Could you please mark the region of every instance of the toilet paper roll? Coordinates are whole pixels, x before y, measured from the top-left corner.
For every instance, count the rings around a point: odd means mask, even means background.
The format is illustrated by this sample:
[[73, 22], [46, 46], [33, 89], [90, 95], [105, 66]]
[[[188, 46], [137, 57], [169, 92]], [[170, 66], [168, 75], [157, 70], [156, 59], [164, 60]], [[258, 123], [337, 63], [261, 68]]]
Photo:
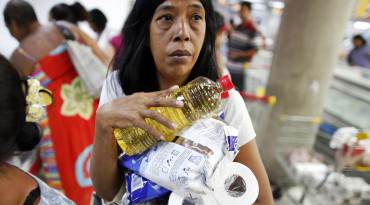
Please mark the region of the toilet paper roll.
[[252, 171], [247, 167], [239, 163], [230, 162], [224, 164], [216, 170], [212, 178], [212, 183], [214, 191], [214, 196], [218, 203], [222, 205], [230, 204], [235, 205], [249, 205], [253, 204], [256, 200], [258, 196], [259, 190], [258, 182]]
[[187, 197], [184, 197], [174, 192], [169, 197], [168, 205], [218, 205], [218, 203], [212, 196], [208, 195], [195, 195]]

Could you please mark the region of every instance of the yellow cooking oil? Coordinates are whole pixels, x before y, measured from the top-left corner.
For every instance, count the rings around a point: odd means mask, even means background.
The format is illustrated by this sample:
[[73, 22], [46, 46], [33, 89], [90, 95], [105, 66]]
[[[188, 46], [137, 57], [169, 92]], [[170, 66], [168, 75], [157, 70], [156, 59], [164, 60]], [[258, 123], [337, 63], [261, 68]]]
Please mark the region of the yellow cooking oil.
[[[169, 97], [175, 99], [183, 101], [185, 105], [181, 108], [165, 107], [154, 107], [148, 108], [159, 112], [164, 117], [173, 122], [176, 126], [175, 130], [168, 128], [154, 120], [149, 118], [145, 119], [146, 123], [154, 128], [162, 134], [164, 135], [165, 141], [173, 141], [177, 133], [189, 126], [198, 119], [209, 117], [218, 113], [221, 105], [221, 93], [222, 93], [232, 88], [232, 84], [229, 78], [223, 77], [222, 80], [217, 83], [204, 77], [199, 77], [185, 85], [175, 90], [171, 93]], [[119, 145], [125, 153], [130, 156], [141, 153], [158, 143], [156, 139], [144, 130], [136, 127], [130, 127], [128, 128], [120, 129], [118, 128], [114, 129], [114, 135]]]

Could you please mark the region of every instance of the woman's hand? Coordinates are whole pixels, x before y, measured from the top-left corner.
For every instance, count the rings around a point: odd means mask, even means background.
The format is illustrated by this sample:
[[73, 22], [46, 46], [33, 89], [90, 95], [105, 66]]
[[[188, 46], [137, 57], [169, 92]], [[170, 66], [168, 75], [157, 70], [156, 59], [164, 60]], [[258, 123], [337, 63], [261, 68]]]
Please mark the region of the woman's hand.
[[173, 87], [163, 91], [148, 93], [139, 93], [128, 96], [125, 97], [106, 104], [100, 107], [97, 112], [96, 120], [94, 145], [92, 155], [90, 172], [94, 188], [99, 196], [103, 198], [107, 201], [112, 201], [116, 195], [123, 182], [122, 173], [119, 172], [119, 168], [117, 164], [117, 159], [120, 152], [113, 134], [114, 128], [126, 128], [132, 126], [138, 127], [143, 129], [156, 138], [161, 139], [162, 135], [152, 127], [146, 124], [145, 118], [151, 118], [168, 127], [173, 129], [174, 125], [167, 119], [162, 116], [157, 112], [149, 109], [149, 107], [183, 107], [183, 102], [166, 97], [177, 87]]
[[170, 107], [181, 108], [184, 102], [175, 100], [176, 99], [167, 98], [172, 91], [177, 88], [177, 86], [166, 90], [157, 92], [147, 93], [137, 93], [112, 102], [102, 106], [97, 112], [97, 122], [102, 129], [107, 130], [112, 130], [112, 128], [125, 128], [133, 126], [138, 127], [146, 131], [153, 136], [159, 140], [163, 138], [162, 134], [152, 127], [145, 122], [145, 118], [150, 118], [158, 122], [171, 129], [175, 129], [176, 125], [164, 117], [156, 111], [148, 109], [151, 107]]

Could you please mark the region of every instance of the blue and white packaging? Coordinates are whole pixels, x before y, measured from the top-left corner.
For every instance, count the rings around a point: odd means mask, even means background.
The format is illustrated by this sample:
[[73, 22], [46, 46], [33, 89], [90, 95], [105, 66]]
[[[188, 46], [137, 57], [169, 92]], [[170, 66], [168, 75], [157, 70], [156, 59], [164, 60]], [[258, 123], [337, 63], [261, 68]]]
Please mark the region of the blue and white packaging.
[[132, 172], [126, 172], [125, 175], [127, 195], [128, 204], [131, 205], [143, 203], [151, 200], [157, 198], [164, 196], [170, 193], [170, 191], [154, 183], [149, 180], [144, 178], [139, 175]]
[[[227, 126], [221, 121], [209, 118], [211, 119], [203, 119], [198, 121], [190, 127], [177, 135], [183, 137], [182, 143], [162, 142], [140, 155], [132, 156], [128, 156], [124, 155], [120, 157], [120, 165], [151, 181], [148, 185], [153, 186], [161, 185], [165, 189], [185, 194], [193, 193], [205, 193], [210, 191], [206, 184], [206, 179], [212, 176], [216, 166], [225, 157], [231, 160], [235, 158], [237, 151], [237, 130], [231, 127]], [[139, 186], [133, 188], [127, 189], [131, 197], [131, 202], [136, 201], [152, 199], [160, 196], [156, 191], [146, 194], [148, 187], [141, 186], [139, 182]], [[132, 175], [128, 183], [133, 183]], [[206, 149], [203, 151], [198, 151], [202, 149]]]
[[162, 186], [172, 191], [178, 187], [186, 187], [191, 180], [199, 180], [204, 172], [203, 168], [206, 162], [206, 156], [198, 152], [174, 143], [165, 142], [161, 142], [143, 155], [130, 157], [122, 156], [121, 161], [121, 165]]

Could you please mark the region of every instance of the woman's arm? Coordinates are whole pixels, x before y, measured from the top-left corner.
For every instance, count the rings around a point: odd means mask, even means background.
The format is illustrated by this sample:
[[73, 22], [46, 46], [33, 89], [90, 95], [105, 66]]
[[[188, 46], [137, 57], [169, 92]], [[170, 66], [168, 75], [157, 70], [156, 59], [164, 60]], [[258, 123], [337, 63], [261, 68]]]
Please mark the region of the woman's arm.
[[255, 205], [270, 205], [274, 204], [271, 190], [269, 180], [259, 153], [257, 145], [255, 140], [252, 140], [252, 141], [248, 143], [241, 147], [240, 151], [237, 156], [235, 160], [235, 161], [243, 164], [250, 168], [256, 177], [258, 181], [259, 185], [259, 195], [256, 202], [255, 201]]
[[100, 59], [100, 61], [108, 67], [112, 59], [101, 50], [97, 44], [98, 43], [87, 34], [81, 30], [76, 26], [70, 23], [63, 21], [57, 22], [69, 29], [80, 42], [90, 47], [95, 55]]
[[78, 28], [78, 33], [81, 41], [92, 49], [93, 53], [108, 67], [112, 59], [110, 56], [109, 56], [100, 48], [99, 47], [96, 41], [91, 38], [85, 33], [79, 29]]
[[19, 48], [15, 50], [9, 60], [10, 60], [11, 63], [18, 72], [20, 76], [27, 76], [31, 75], [34, 70], [37, 63], [37, 62], [33, 57], [31, 58], [29, 54], [24, 51], [22, 51], [24, 50]]
[[124, 181], [122, 176], [119, 172], [117, 161], [119, 153], [119, 149], [113, 135], [113, 128], [108, 126], [104, 125], [104, 113], [103, 109], [98, 109], [96, 116], [95, 135], [94, 139], [92, 156], [91, 161], [91, 170], [90, 172], [94, 187], [98, 195], [108, 201], [112, 201], [114, 197], [118, 192], [119, 188], [124, 185], [123, 183]]

